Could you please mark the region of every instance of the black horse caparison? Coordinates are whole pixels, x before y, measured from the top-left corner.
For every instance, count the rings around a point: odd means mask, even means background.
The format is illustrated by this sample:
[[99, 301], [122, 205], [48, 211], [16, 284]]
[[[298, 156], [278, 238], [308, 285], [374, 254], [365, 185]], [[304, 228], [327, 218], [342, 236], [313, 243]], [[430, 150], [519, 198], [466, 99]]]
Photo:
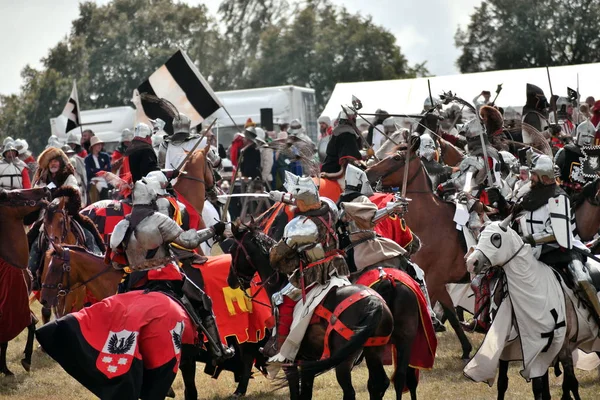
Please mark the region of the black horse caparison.
[[[328, 321], [322, 320], [318, 323], [309, 326], [300, 347], [295, 363], [284, 368], [292, 400], [312, 398], [312, 389], [315, 376], [335, 368], [337, 380], [343, 391], [343, 400], [352, 400], [357, 397], [352, 385], [351, 370], [362, 350], [369, 372], [368, 388], [371, 399], [381, 399], [388, 387], [390, 382], [386, 375], [382, 361], [384, 346], [364, 347], [365, 343], [369, 338], [390, 336], [393, 328], [393, 319], [390, 311], [383, 299], [378, 296], [368, 296], [353, 304], [340, 316], [340, 320], [355, 333], [348, 341], [336, 333], [332, 333], [329, 342], [331, 357], [320, 360], [324, 347], [324, 338], [328, 325]], [[232, 229], [234, 236], [231, 246], [232, 262], [227, 283], [233, 288], [241, 287], [248, 288], [253, 277], [258, 271], [264, 289], [271, 296], [288, 283], [287, 276], [273, 269], [269, 261], [269, 250], [276, 242], [254, 226], [240, 226], [233, 224]], [[350, 285], [332, 289], [321, 303], [327, 310], [332, 310], [346, 298], [367, 288], [361, 285]]]

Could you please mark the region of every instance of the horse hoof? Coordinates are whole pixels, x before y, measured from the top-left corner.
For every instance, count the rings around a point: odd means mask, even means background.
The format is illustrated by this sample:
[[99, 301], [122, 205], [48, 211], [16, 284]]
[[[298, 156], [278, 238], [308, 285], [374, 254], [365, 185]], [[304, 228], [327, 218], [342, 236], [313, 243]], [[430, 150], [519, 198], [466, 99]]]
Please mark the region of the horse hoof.
[[176, 395], [172, 387], [170, 387], [168, 392], [167, 393], [166, 397], [171, 398], [175, 398], [176, 396]]
[[30, 372], [31, 362], [32, 361], [26, 361], [28, 360], [25, 359], [21, 360], [21, 364], [25, 370], [25, 371]]
[[6, 377], [10, 377], [14, 376], [14, 372], [13, 374], [8, 368], [5, 369], [0, 371], [0, 373], [5, 375]]
[[246, 394], [239, 393], [235, 393], [233, 394], [228, 398], [231, 400], [239, 399], [246, 396], [244, 395]]
[[470, 358], [463, 358], [465, 357], [461, 358], [462, 364], [463, 362], [463, 367], [465, 367], [468, 363], [470, 360]]

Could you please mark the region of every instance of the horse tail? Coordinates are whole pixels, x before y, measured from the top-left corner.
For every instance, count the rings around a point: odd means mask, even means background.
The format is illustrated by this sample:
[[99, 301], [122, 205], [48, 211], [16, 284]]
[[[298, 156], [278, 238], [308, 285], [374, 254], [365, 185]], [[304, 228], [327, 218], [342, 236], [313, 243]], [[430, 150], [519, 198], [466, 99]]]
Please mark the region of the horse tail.
[[372, 296], [368, 298], [369, 304], [363, 312], [364, 316], [355, 329], [355, 333], [346, 344], [336, 351], [332, 353], [330, 357], [326, 359], [318, 361], [303, 362], [299, 364], [300, 373], [309, 373], [317, 375], [323, 374], [341, 363], [351, 355], [363, 348], [366, 341], [375, 334], [383, 315], [384, 307], [383, 302], [377, 297]]

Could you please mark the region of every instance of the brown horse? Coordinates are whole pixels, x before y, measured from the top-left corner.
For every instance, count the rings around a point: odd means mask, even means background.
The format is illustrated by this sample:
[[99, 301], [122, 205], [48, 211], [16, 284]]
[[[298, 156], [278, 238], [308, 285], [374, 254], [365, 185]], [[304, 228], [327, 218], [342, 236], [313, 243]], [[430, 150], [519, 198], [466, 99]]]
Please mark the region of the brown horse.
[[6, 354], [8, 342], [18, 335], [24, 328], [28, 327], [28, 335], [24, 355], [21, 363], [26, 371], [30, 370], [35, 324], [35, 319], [32, 315], [28, 304], [28, 293], [31, 280], [27, 268], [29, 253], [28, 242], [23, 223], [25, 216], [37, 211], [47, 204], [46, 200], [49, 196], [49, 190], [44, 188], [37, 189], [5, 191], [0, 188], [0, 253], [0, 324], [0, 373], [7, 375], [13, 375], [6, 365]]
[[[418, 235], [422, 242], [421, 250], [414, 257], [414, 261], [425, 271], [428, 290], [432, 304], [439, 301], [442, 305], [447, 316], [461, 343], [463, 359], [468, 359], [471, 351], [472, 347], [458, 320], [452, 300], [446, 289], [446, 284], [461, 282], [468, 278], [464, 257], [465, 253], [459, 237], [460, 232], [456, 230], [456, 225], [453, 220], [455, 210], [453, 205], [441, 201], [432, 191], [430, 180], [419, 158], [413, 155], [408, 164], [407, 196], [413, 200], [405, 217], [408, 226]], [[399, 151], [366, 170], [370, 183], [380, 180], [383, 187], [401, 187], [406, 166], [406, 151]]]
[[[59, 299], [85, 285], [96, 299], [102, 300], [115, 294], [123, 277], [123, 272], [115, 269], [105, 263], [105, 259], [87, 251], [83, 247], [68, 245], [52, 244], [46, 255], [50, 260], [48, 271], [41, 294], [41, 303], [51, 307], [58, 303]], [[252, 373], [254, 362], [263, 356], [258, 352], [261, 343], [248, 343], [234, 344], [236, 351], [235, 357], [228, 361], [223, 367], [237, 374], [238, 385], [233, 396], [241, 396], [245, 395]], [[197, 347], [184, 345], [180, 366], [185, 388], [185, 400], [198, 399], [198, 394], [195, 384], [196, 361], [210, 363], [210, 356], [204, 351], [198, 352]], [[203, 280], [200, 271], [194, 268], [186, 268], [186, 275], [193, 281], [202, 288]], [[217, 315], [217, 324], [219, 319]]]
[[582, 241], [590, 241], [599, 233], [600, 225], [600, 180], [598, 178], [584, 186], [584, 188], [580, 194], [574, 196], [573, 202], [573, 206], [575, 214], [577, 232]]
[[[368, 389], [371, 399], [381, 399], [390, 384], [383, 367], [382, 358], [384, 347], [378, 344], [374, 346], [364, 346], [369, 338], [390, 336], [393, 328], [393, 319], [391, 313], [383, 300], [378, 296], [369, 296], [359, 301], [355, 302], [339, 317], [331, 318], [332, 322], [338, 318], [344, 325], [355, 333], [347, 339], [337, 334], [332, 336], [329, 345], [331, 356], [320, 361], [314, 361], [319, 359], [323, 353], [327, 339], [329, 321], [322, 319], [317, 323], [309, 326], [304, 336], [298, 355], [299, 363], [285, 368], [291, 399], [312, 399], [312, 389], [315, 376], [335, 367], [337, 380], [343, 390], [345, 400], [356, 399], [351, 379], [351, 371], [356, 359], [362, 349], [369, 371]], [[231, 246], [232, 260], [228, 283], [233, 288], [249, 288], [254, 274], [258, 272], [265, 290], [271, 296], [288, 283], [287, 277], [271, 267], [269, 260], [269, 250], [275, 244], [274, 240], [267, 236], [257, 226], [239, 227], [235, 223], [232, 227], [234, 238]], [[335, 288], [329, 292], [321, 304], [328, 310], [333, 310], [346, 299], [365, 290], [363, 285], [352, 285]]]
[[440, 156], [443, 163], [449, 166], [458, 166], [465, 156], [464, 153], [460, 149], [444, 139], [438, 137], [437, 142], [439, 143], [441, 155]]
[[[201, 217], [207, 190], [212, 190], [214, 187], [214, 177], [211, 165], [208, 161], [206, 155], [210, 148], [210, 143], [205, 148], [196, 150], [186, 162], [182, 170], [184, 173], [180, 175], [173, 188], [186, 199], [194, 208]], [[204, 222], [200, 219], [201, 226], [198, 227], [201, 229], [205, 227]]]

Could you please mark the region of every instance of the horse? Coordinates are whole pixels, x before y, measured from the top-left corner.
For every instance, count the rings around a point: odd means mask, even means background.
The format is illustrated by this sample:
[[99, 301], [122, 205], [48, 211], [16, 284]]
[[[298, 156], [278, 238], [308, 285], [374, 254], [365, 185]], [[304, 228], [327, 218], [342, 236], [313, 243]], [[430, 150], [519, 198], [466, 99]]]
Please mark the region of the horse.
[[[405, 216], [406, 223], [421, 240], [422, 247], [419, 252], [414, 255], [414, 261], [424, 270], [427, 285], [432, 305], [439, 301], [443, 307], [445, 313], [461, 344], [463, 361], [469, 359], [472, 346], [459, 321], [451, 298], [446, 289], [446, 284], [465, 282], [468, 278], [464, 258], [465, 252], [453, 219], [455, 210], [453, 205], [444, 202], [433, 193], [430, 180], [421, 161], [413, 152], [408, 164], [407, 197], [414, 200], [410, 206], [410, 210]], [[402, 187], [404, 170], [407, 166], [406, 157], [406, 151], [399, 150], [366, 170], [367, 176], [370, 182], [381, 180], [382, 187]]]
[[[123, 271], [115, 269], [106, 263], [104, 257], [93, 254], [79, 246], [55, 244], [51, 242], [51, 247], [46, 254], [50, 260], [46, 280], [41, 292], [41, 303], [48, 306], [56, 305], [58, 299], [67, 295], [74, 290], [85, 285], [95, 298], [100, 301], [115, 294], [123, 277]], [[225, 363], [224, 368], [229, 369], [236, 374], [238, 384], [233, 396], [240, 397], [245, 395], [252, 373], [252, 369], [254, 362], [262, 357], [258, 350], [261, 343], [246, 342], [234, 344], [236, 348], [236, 356]], [[184, 382], [185, 400], [198, 399], [198, 394], [195, 384], [196, 361], [211, 363], [210, 357], [206, 351], [198, 352], [197, 347], [184, 345], [182, 351], [181, 363], [180, 367]], [[199, 270], [184, 266], [184, 273], [203, 289], [203, 279]], [[216, 322], [219, 323], [219, 315]]]
[[[501, 268], [503, 285], [502, 301], [495, 313], [490, 331], [477, 353], [465, 368], [465, 374], [473, 380], [492, 382], [495, 368], [499, 366], [498, 399], [503, 399], [508, 385], [507, 373], [509, 360], [522, 360], [524, 369], [521, 373], [526, 379], [532, 379], [532, 386], [535, 399], [550, 399], [548, 383], [548, 369], [557, 356], [565, 370], [562, 399], [571, 399], [570, 394], [579, 399], [578, 386], [573, 367], [572, 353], [578, 348], [586, 352], [597, 351], [600, 347], [598, 340], [599, 329], [588, 310], [574, 294], [562, 273], [535, 259], [529, 245], [525, 245], [519, 235], [509, 227], [510, 217], [504, 221], [489, 223], [482, 232], [476, 248], [467, 258], [467, 268], [478, 275], [493, 267]], [[481, 351], [483, 357], [477, 357]]]
[[[88, 229], [94, 238], [96, 245], [101, 252], [105, 252], [105, 245], [96, 227], [90, 219], [79, 214], [81, 206], [81, 198], [78, 191], [69, 187], [57, 189], [54, 194], [54, 198], [45, 211], [43, 218], [43, 228], [41, 240], [45, 243], [51, 242], [65, 244], [87, 246], [87, 240], [83, 228]], [[86, 286], [81, 286], [77, 290], [71, 291], [60, 299], [54, 306], [55, 313], [59, 318], [72, 311], [77, 311], [83, 308], [86, 294]], [[43, 286], [49, 260], [44, 256], [42, 274], [42, 288]], [[48, 322], [50, 315], [49, 309], [45, 307], [42, 310], [42, 318], [44, 323]]]
[[[368, 339], [385, 338], [392, 333], [393, 318], [383, 299], [376, 294], [359, 301], [355, 301], [347, 308], [348, 312], [338, 315], [329, 313], [329, 321], [323, 318], [308, 327], [301, 344], [297, 358], [302, 360], [284, 368], [292, 400], [312, 398], [312, 389], [315, 376], [335, 367], [337, 380], [343, 390], [345, 400], [356, 399], [351, 379], [351, 370], [361, 348], [369, 370], [368, 388], [371, 399], [381, 399], [388, 387], [390, 382], [383, 367], [382, 358], [384, 340], [376, 340], [372, 347], [367, 345]], [[232, 225], [233, 238], [231, 245], [232, 260], [228, 280], [230, 287], [247, 289], [257, 271], [262, 281], [261, 287], [271, 296], [288, 283], [287, 276], [271, 267], [269, 259], [269, 250], [275, 244], [274, 240], [266, 235], [256, 225], [242, 226]], [[340, 286], [329, 292], [319, 306], [327, 310], [334, 310], [346, 300], [368, 289], [361, 285]], [[328, 322], [343, 324], [347, 334], [330, 336], [332, 328]], [[324, 352], [331, 355], [319, 361]], [[348, 328], [353, 334], [348, 333]]]
[[[201, 229], [205, 227], [201, 217], [207, 190], [214, 188], [214, 177], [210, 165], [206, 159], [205, 153], [207, 149], [196, 149], [185, 163], [174, 187], [175, 191], [180, 194], [179, 199], [185, 206], [188, 216], [190, 224], [198, 224], [197, 229]], [[79, 213], [90, 218], [98, 228], [103, 237], [105, 243], [109, 243], [110, 237], [114, 228], [131, 210], [131, 204], [126, 200], [102, 200], [86, 207]]]
[[46, 206], [50, 191], [44, 187], [35, 189], [6, 191], [0, 188], [0, 237], [4, 238], [0, 242], [0, 373], [9, 376], [15, 375], [8, 369], [6, 361], [6, 354], [9, 341], [13, 339], [27, 326], [28, 332], [26, 346], [21, 364], [26, 371], [30, 370], [36, 320], [29, 308], [28, 299], [28, 293], [31, 282], [31, 277], [27, 269], [29, 249], [23, 221], [26, 216], [37, 211]]
[[581, 193], [574, 196], [573, 203], [577, 233], [582, 241], [589, 241], [593, 239], [598, 235], [600, 227], [600, 179], [596, 178], [595, 180], [585, 185]]

